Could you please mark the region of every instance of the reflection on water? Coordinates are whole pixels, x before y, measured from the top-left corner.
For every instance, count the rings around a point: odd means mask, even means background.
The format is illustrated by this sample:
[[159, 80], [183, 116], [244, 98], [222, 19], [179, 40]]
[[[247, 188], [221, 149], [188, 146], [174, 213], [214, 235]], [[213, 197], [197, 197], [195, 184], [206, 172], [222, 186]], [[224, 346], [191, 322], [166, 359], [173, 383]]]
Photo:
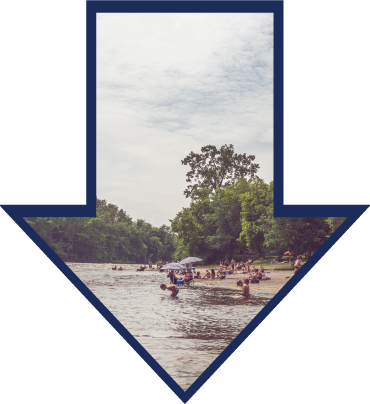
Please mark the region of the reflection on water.
[[174, 379], [185, 391], [196, 379], [245, 327], [273, 296], [272, 293], [252, 291], [251, 297], [247, 302], [231, 298], [235, 290], [199, 285], [188, 287], [182, 287], [176, 299], [170, 298], [170, 292], [160, 290], [160, 283], [170, 284], [166, 273], [150, 272], [136, 272], [137, 265], [122, 265], [124, 271], [113, 271], [110, 264], [86, 264], [68, 263], [69, 266], [85, 284]]

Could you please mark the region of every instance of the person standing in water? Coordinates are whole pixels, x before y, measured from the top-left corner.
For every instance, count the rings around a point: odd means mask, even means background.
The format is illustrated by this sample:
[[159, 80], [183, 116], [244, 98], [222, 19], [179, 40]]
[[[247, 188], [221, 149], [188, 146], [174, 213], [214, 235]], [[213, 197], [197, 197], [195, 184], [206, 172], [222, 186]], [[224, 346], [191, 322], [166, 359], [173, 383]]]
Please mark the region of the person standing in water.
[[175, 285], [169, 285], [161, 284], [160, 287], [163, 291], [168, 290], [170, 290], [172, 292], [170, 296], [172, 297], [176, 297], [179, 292], [179, 288]]
[[177, 283], [178, 278], [175, 276], [177, 275], [175, 275], [173, 270], [170, 270], [169, 274], [166, 276], [170, 278], [171, 282], [171, 283], [176, 285]]

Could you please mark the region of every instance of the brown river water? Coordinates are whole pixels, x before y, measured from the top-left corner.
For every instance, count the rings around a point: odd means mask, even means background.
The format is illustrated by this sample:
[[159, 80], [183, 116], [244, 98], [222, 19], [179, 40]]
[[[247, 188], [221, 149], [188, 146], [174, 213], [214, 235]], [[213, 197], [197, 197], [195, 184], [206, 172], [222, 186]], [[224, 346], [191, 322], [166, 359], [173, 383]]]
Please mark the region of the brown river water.
[[136, 272], [137, 265], [122, 265], [124, 271], [112, 271], [113, 264], [94, 264], [66, 263], [73, 271], [96, 296], [172, 377], [185, 391], [189, 387], [271, 299], [273, 294], [266, 292], [253, 290], [250, 299], [246, 302], [231, 298], [237, 290], [204, 285], [198, 285], [181, 287], [177, 298], [170, 298], [170, 291], [162, 291], [159, 286], [161, 283], [170, 284], [167, 274], [152, 271]]

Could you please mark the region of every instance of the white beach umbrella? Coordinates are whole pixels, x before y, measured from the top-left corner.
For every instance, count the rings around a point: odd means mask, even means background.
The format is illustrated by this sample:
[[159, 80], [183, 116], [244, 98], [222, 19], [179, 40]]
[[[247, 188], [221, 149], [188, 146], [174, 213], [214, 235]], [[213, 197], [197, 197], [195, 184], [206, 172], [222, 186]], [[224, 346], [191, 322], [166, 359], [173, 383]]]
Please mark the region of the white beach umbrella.
[[178, 263], [170, 263], [165, 265], [160, 269], [169, 270], [173, 270], [186, 269], [186, 267], [185, 266]]
[[197, 262], [202, 261], [202, 259], [201, 258], [193, 257], [188, 257], [186, 258], [181, 261], [180, 260], [180, 264], [185, 264]]

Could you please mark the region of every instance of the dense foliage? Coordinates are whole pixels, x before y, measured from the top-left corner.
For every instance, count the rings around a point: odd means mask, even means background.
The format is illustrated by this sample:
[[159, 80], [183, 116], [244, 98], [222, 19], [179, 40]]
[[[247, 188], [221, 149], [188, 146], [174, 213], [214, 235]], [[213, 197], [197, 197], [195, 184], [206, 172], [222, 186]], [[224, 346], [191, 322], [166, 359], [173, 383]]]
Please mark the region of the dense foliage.
[[95, 218], [53, 218], [49, 217], [43, 218], [29, 217], [25, 219], [58, 255], [63, 261], [76, 262], [98, 262], [145, 263], [150, 260], [154, 262], [160, 259], [170, 260], [176, 249], [175, 242], [176, 236], [171, 232], [169, 227], [164, 225], [158, 228], [140, 219], [135, 222], [121, 209], [116, 206], [105, 201], [97, 199], [97, 213]]
[[255, 157], [235, 153], [232, 145], [224, 145], [219, 150], [214, 146], [209, 145], [201, 148], [201, 155], [191, 152], [181, 163], [190, 166], [191, 170], [187, 174], [187, 182], [193, 182], [184, 193], [191, 198], [190, 206], [181, 210], [171, 222], [171, 227], [163, 225], [158, 228], [140, 219], [135, 221], [120, 208], [103, 200], [97, 199], [97, 213], [95, 218], [24, 218], [64, 261], [85, 262], [107, 262], [138, 263], [176, 260], [191, 256], [201, 257], [204, 263], [215, 263], [221, 259], [229, 258], [241, 259], [247, 251], [256, 255], [283, 255], [288, 249], [293, 255], [305, 254], [306, 258], [318, 249], [331, 234], [338, 228], [345, 218], [282, 218], [273, 216], [273, 182], [266, 183], [255, 175], [259, 166], [252, 163]]
[[294, 255], [303, 254], [309, 256], [318, 249], [346, 218], [282, 218], [273, 216], [273, 181], [268, 184], [259, 178], [247, 179], [243, 178], [228, 186], [211, 190], [195, 193], [188, 208], [184, 208], [179, 212], [171, 223], [172, 230], [178, 235], [178, 256], [201, 256], [206, 263], [214, 263], [221, 259], [234, 257], [240, 260], [242, 253], [247, 251], [260, 256], [265, 254], [281, 256], [288, 250]]

